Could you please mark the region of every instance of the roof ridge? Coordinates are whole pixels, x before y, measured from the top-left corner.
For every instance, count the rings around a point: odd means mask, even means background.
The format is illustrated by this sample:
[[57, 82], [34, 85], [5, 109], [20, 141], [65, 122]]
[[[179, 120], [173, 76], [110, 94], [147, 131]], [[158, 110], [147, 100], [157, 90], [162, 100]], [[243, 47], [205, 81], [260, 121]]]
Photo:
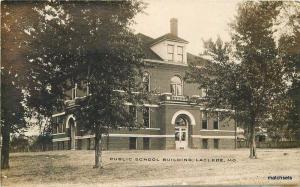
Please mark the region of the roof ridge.
[[189, 42], [177, 36], [172, 34], [173, 33], [167, 33], [155, 39], [154, 40], [151, 45], [153, 45], [159, 42], [164, 40], [168, 40], [175, 41], [183, 43], [189, 43]]

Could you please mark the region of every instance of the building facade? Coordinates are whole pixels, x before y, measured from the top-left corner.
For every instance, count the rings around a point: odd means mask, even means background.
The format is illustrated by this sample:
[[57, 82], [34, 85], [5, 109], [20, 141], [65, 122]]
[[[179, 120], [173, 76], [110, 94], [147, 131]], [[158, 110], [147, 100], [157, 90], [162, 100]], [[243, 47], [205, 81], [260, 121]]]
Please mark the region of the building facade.
[[[195, 56], [187, 52], [188, 42], [178, 36], [178, 28], [177, 19], [172, 18], [170, 22], [170, 33], [164, 35], [155, 39], [142, 34], [137, 34], [143, 45], [146, 58], [144, 61], [152, 65], [144, 70], [143, 82], [147, 90], [156, 90], [158, 99], [156, 104], [144, 104], [143, 106], [134, 106], [128, 103], [129, 107], [135, 114], [138, 121], [145, 126], [139, 129], [131, 130], [124, 128], [113, 130], [103, 138], [103, 149], [108, 150], [137, 149], [185, 149], [192, 148], [213, 149], [234, 148], [236, 136], [234, 121], [229, 119], [219, 120], [218, 114], [221, 110], [216, 110], [209, 113], [204, 109], [202, 105], [195, 101], [196, 99], [205, 101], [206, 94], [204, 90], [199, 90], [197, 85], [185, 83], [183, 79], [188, 68], [188, 64], [194, 62], [205, 63], [205, 60]], [[94, 135], [88, 132], [84, 131], [84, 123], [76, 120], [74, 110], [79, 102], [89, 94], [88, 87], [84, 89], [77, 89], [78, 85], [74, 85], [74, 88], [68, 92], [70, 98], [65, 101], [65, 107], [64, 111], [57, 113], [52, 116], [52, 141], [54, 150], [71, 149], [94, 149]], [[142, 107], [143, 111], [138, 109]]]

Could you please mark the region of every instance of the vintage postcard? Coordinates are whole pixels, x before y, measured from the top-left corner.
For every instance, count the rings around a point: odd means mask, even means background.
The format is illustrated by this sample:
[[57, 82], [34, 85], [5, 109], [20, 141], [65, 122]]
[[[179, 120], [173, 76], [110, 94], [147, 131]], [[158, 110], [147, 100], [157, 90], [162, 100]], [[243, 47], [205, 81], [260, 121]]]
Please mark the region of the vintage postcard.
[[56, 0], [42, 1], [13, 1], [1, 1], [1, 174], [1, 187], [40, 187], [148, 186], [300, 186], [300, 1], [181, 0], [152, 0], [60, 1]]

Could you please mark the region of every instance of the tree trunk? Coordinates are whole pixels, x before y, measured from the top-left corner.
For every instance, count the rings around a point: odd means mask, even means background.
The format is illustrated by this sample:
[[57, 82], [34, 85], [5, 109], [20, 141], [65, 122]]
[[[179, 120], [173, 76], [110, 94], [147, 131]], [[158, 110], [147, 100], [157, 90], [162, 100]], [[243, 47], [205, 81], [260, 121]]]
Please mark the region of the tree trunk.
[[4, 127], [5, 128], [1, 129], [2, 137], [3, 138], [2, 141], [1, 158], [1, 169], [8, 169], [9, 167], [9, 149], [10, 137], [10, 133], [8, 129]]
[[94, 168], [103, 168], [102, 161], [102, 133], [95, 133], [95, 164]]
[[235, 108], [235, 149], [237, 149], [237, 113]]
[[250, 145], [249, 143], [250, 147], [250, 154], [249, 158], [253, 159], [257, 158], [256, 148], [255, 135], [255, 124], [254, 120], [253, 120], [250, 127], [250, 139], [249, 141]]

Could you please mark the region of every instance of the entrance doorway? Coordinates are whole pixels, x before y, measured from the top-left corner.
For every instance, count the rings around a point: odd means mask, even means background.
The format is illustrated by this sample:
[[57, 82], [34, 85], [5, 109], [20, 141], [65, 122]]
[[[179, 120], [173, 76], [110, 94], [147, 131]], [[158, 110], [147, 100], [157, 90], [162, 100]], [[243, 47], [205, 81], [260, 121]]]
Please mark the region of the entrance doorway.
[[187, 149], [188, 147], [188, 125], [189, 123], [186, 117], [182, 115], [181, 115], [177, 117], [175, 121], [175, 141], [176, 149]]

